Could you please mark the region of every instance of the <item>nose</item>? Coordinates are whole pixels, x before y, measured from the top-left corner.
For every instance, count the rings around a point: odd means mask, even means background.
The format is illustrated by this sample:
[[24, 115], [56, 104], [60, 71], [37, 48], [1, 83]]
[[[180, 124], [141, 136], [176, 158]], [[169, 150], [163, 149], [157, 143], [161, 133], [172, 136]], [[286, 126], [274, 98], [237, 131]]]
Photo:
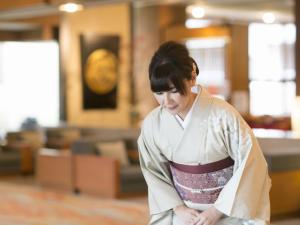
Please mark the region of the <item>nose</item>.
[[163, 104], [164, 106], [169, 105], [169, 104], [171, 100], [170, 95], [167, 91], [165, 94], [164, 92], [163, 99]]

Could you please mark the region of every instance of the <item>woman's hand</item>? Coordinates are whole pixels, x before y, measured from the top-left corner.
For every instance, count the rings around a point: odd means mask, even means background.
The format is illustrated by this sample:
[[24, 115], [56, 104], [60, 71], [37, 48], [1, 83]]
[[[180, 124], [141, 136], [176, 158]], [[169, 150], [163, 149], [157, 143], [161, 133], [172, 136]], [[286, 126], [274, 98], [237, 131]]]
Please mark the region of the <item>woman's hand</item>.
[[216, 224], [218, 220], [222, 217], [223, 214], [214, 207], [213, 206], [204, 211], [199, 214], [197, 220], [198, 222], [194, 224], [196, 225], [212, 225]]
[[173, 210], [176, 215], [184, 224], [189, 225], [196, 225], [200, 217], [200, 213], [196, 210], [189, 208], [188, 207], [184, 205], [182, 205], [175, 207]]

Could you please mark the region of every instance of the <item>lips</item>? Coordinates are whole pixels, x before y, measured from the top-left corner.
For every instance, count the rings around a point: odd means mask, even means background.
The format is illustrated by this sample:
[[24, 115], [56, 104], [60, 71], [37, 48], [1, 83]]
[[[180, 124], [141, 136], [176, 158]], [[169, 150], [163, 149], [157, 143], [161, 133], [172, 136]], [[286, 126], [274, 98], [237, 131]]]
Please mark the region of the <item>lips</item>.
[[172, 110], [171, 111], [176, 109], [178, 106], [176, 105], [174, 106], [165, 106], [168, 110]]

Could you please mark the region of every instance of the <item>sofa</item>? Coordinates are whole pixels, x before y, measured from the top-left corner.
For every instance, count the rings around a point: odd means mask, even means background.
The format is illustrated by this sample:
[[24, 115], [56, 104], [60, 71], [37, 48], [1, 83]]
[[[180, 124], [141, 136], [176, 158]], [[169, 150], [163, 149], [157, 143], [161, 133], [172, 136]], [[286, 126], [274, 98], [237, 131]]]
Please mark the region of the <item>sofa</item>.
[[135, 194], [142, 194], [147, 192], [147, 187], [139, 165], [138, 156], [137, 140], [139, 133], [139, 129], [109, 129], [104, 132], [99, 132], [94, 135], [82, 138], [73, 143], [71, 149], [74, 161], [74, 186], [77, 191], [82, 193], [98, 195], [104, 197], [120, 197]]
[[80, 128], [72, 127], [54, 127], [50, 128], [45, 128], [45, 146], [46, 148], [63, 149], [69, 149], [74, 141], [80, 138], [81, 138], [81, 130]]
[[0, 174], [15, 173], [23, 172], [22, 171], [22, 158], [20, 152], [20, 150], [15, 148], [14, 149], [10, 147], [3, 145], [1, 146], [0, 147]]
[[16, 132], [9, 132], [6, 134], [5, 141], [0, 147], [0, 174], [16, 173], [20, 173], [25, 174], [32, 173], [34, 169], [34, 160], [35, 154], [43, 145], [44, 139], [42, 133], [38, 131], [20, 131]]

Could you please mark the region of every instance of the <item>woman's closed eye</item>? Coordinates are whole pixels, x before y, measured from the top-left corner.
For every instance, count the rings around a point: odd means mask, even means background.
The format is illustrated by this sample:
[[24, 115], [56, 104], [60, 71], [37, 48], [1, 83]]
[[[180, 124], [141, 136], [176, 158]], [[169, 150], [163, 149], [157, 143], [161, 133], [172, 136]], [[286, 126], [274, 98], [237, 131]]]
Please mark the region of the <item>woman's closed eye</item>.
[[170, 93], [178, 93], [178, 90], [175, 88], [170, 89], [169, 91], [165, 91], [155, 92], [156, 95], [162, 95], [167, 92]]
[[174, 93], [178, 93], [178, 90], [175, 88], [172, 89], [168, 92]]

